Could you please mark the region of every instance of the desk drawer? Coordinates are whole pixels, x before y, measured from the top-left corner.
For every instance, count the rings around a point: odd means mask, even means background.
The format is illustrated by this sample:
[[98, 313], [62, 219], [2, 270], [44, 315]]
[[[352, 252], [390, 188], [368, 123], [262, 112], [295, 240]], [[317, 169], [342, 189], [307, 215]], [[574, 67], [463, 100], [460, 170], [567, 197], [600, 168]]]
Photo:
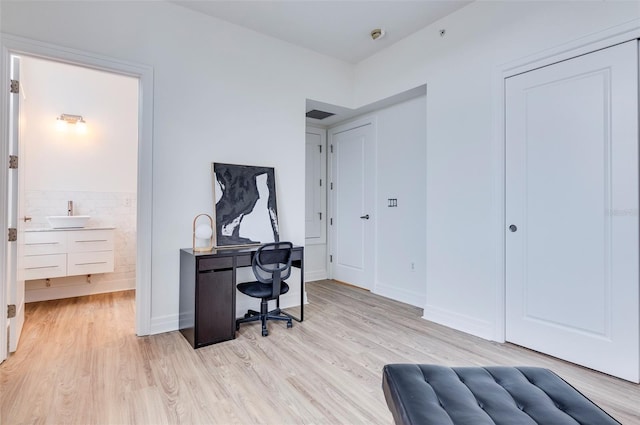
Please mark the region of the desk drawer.
[[252, 254], [250, 253], [245, 254], [247, 255], [238, 255], [236, 258], [236, 266], [238, 267], [242, 267], [251, 266], [252, 264]]
[[199, 259], [198, 264], [198, 271], [204, 271], [225, 269], [229, 269], [233, 268], [233, 257], [222, 257], [218, 258], [203, 258]]
[[[249, 253], [238, 255], [236, 257], [236, 267], [246, 267], [252, 265], [252, 261], [253, 253]], [[298, 261], [302, 259], [302, 250], [293, 250], [291, 257], [292, 261]]]
[[292, 261], [295, 261], [302, 260], [303, 254], [303, 250], [299, 249], [297, 250], [293, 250], [292, 255]]

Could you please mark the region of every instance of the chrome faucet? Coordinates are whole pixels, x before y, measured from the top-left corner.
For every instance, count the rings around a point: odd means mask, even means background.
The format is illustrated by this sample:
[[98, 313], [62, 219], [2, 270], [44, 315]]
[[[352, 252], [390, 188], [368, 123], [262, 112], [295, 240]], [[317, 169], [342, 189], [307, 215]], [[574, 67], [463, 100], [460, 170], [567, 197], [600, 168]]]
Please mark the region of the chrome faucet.
[[68, 208], [67, 212], [68, 216], [73, 216], [73, 201], [68, 201]]

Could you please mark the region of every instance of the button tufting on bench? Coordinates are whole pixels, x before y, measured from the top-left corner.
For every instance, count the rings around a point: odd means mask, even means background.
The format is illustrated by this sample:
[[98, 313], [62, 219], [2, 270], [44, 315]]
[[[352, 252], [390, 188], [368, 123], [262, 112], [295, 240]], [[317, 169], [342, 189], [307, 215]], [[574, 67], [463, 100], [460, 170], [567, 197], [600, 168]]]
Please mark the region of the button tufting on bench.
[[384, 366], [382, 385], [386, 401], [397, 425], [512, 425], [516, 424], [573, 425], [621, 425], [619, 423], [569, 384], [548, 369], [531, 367], [466, 367], [452, 368], [434, 365], [406, 364], [393, 364]]

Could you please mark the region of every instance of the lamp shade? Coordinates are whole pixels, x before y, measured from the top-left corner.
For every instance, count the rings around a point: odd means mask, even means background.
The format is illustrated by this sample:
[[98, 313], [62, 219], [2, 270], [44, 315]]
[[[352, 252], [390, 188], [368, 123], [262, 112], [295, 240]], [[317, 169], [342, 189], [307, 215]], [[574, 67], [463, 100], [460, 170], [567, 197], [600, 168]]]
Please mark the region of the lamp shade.
[[206, 224], [198, 224], [195, 230], [195, 235], [197, 239], [207, 239], [211, 237], [213, 232], [211, 226]]
[[199, 214], [194, 217], [192, 229], [193, 233], [193, 252], [208, 252], [213, 250], [213, 218], [207, 214]]

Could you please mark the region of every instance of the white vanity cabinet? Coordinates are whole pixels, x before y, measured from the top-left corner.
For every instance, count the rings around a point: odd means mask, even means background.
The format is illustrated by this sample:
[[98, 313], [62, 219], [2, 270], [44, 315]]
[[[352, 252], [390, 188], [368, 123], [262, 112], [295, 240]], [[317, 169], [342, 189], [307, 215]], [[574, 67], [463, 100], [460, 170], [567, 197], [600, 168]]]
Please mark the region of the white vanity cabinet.
[[114, 229], [82, 229], [77, 230], [30, 231], [25, 232], [25, 239], [23, 264], [25, 280], [29, 280], [101, 273], [109, 273], [114, 271]]

